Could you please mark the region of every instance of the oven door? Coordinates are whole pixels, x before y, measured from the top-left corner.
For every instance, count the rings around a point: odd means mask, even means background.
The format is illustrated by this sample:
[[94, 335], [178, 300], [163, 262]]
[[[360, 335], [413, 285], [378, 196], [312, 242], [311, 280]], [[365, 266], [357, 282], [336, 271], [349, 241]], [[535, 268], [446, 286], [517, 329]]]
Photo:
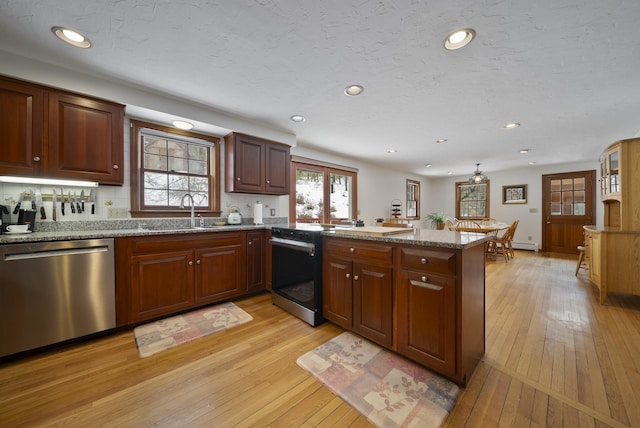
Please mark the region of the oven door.
[[321, 286], [322, 264], [320, 248], [316, 244], [278, 238], [273, 238], [269, 241], [272, 245], [272, 291], [287, 299], [314, 311], [320, 309], [322, 294]]

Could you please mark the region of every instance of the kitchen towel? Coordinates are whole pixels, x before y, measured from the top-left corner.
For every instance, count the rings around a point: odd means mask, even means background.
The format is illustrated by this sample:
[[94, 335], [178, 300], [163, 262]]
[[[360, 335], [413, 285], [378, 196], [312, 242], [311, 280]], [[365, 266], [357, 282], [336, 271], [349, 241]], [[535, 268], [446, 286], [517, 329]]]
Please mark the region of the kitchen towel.
[[259, 225], [263, 224], [263, 205], [258, 201], [254, 206], [254, 224]]

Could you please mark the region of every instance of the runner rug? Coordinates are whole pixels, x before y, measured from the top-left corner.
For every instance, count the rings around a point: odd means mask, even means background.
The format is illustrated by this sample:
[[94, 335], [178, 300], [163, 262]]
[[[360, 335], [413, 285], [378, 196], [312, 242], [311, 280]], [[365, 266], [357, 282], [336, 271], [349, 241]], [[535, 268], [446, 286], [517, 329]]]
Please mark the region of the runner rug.
[[437, 375], [422, 367], [353, 334], [346, 332], [300, 357], [297, 361], [298, 365], [307, 370], [329, 388], [378, 427], [439, 427], [444, 422], [453, 406], [460, 390], [456, 384]]
[[134, 329], [136, 343], [141, 357], [147, 357], [159, 352], [179, 345], [247, 322], [253, 319], [251, 316], [233, 303], [226, 303], [208, 307], [202, 309], [139, 326]]

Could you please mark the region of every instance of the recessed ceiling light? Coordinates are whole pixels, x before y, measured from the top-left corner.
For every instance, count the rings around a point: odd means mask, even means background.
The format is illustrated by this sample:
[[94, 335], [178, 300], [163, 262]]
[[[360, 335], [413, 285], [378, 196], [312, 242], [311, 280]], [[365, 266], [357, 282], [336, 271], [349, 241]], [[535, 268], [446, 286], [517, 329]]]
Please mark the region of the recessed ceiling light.
[[529, 149], [521, 149], [520, 148], [519, 153], [524, 154], [530, 153], [533, 150]]
[[300, 123], [301, 122], [305, 122], [306, 120], [306, 118], [304, 116], [300, 115], [292, 115], [290, 118], [292, 121]]
[[361, 94], [364, 90], [363, 86], [357, 85], [350, 85], [345, 88], [344, 93], [349, 96], [356, 96]]
[[56, 26], [51, 28], [51, 31], [61, 40], [76, 47], [83, 48], [87, 48], [91, 47], [90, 41], [77, 31], [68, 28]]
[[435, 141], [437, 142], [435, 143], [440, 144], [444, 143], [448, 140], [446, 139], [439, 139]]
[[176, 120], [171, 123], [176, 127], [176, 128], [184, 130], [190, 130], [193, 128], [193, 124], [192, 123], [180, 120]]
[[533, 165], [537, 163], [534, 161], [529, 161], [528, 163], [529, 165]]
[[520, 123], [511, 123], [504, 125], [503, 129], [514, 129], [520, 126]]
[[425, 167], [429, 168], [433, 165], [429, 163], [428, 163], [424, 165]]
[[469, 28], [454, 31], [447, 36], [444, 42], [444, 47], [448, 50], [456, 50], [461, 48], [467, 45], [472, 41], [476, 34], [474, 30]]
[[393, 149], [389, 149], [387, 153], [391, 154], [393, 153], [397, 153], [397, 150]]
[[448, 175], [452, 175], [453, 173], [453, 171], [448, 171], [447, 173]]

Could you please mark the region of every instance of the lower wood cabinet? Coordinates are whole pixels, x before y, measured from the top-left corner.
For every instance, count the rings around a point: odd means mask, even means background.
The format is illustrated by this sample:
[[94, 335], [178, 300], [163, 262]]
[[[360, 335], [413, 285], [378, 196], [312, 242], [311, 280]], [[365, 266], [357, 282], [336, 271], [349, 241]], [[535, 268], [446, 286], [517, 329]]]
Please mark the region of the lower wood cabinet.
[[467, 382], [485, 351], [485, 284], [484, 243], [460, 249], [394, 244], [372, 240], [325, 237], [323, 269], [323, 316], [334, 323], [411, 359], [463, 385]]
[[362, 241], [341, 239], [340, 240], [326, 239], [324, 249], [325, 258], [323, 264], [323, 316], [343, 327], [384, 346], [392, 346], [393, 288], [393, 247], [384, 245], [367, 243]]
[[229, 232], [129, 237], [116, 239], [116, 277], [117, 325], [121, 326], [161, 317], [184, 310], [233, 298], [264, 289], [263, 274], [257, 274], [264, 270], [264, 231], [234, 231]]

